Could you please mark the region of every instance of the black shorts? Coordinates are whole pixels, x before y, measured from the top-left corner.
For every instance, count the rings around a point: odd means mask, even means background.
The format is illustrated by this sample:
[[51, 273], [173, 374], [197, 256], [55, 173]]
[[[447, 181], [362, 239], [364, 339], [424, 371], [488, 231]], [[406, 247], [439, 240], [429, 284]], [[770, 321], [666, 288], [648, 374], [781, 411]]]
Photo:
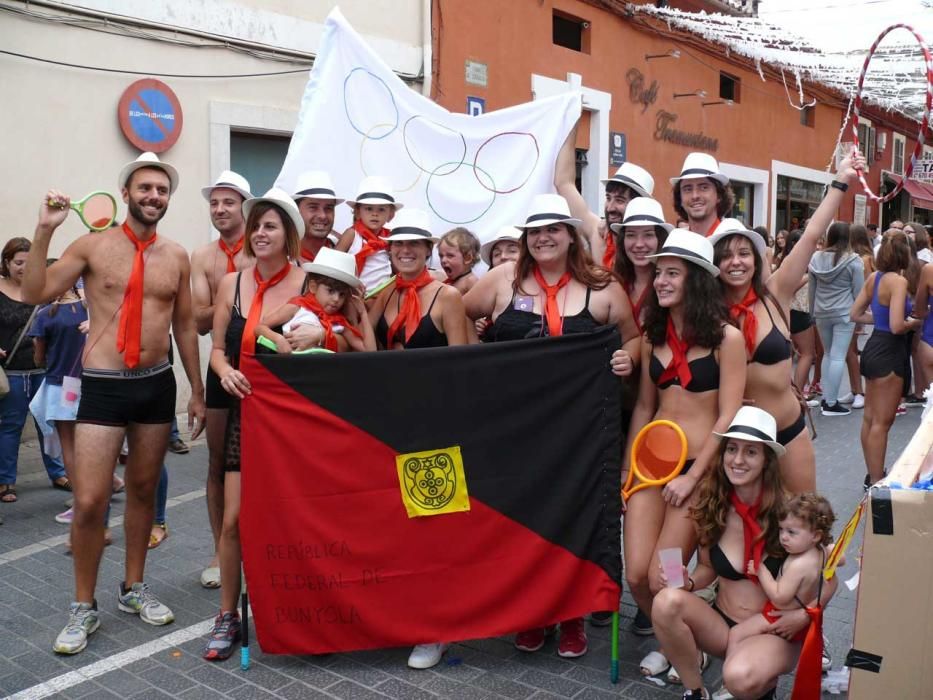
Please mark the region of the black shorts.
[[790, 331], [792, 335], [803, 332], [810, 328], [813, 324], [813, 322], [810, 314], [806, 312], [790, 309]]
[[139, 370], [120, 370], [84, 369], [81, 378], [81, 395], [76, 422], [117, 426], [126, 426], [130, 423], [149, 424], [171, 423], [175, 418], [176, 394], [176, 382], [171, 366], [166, 361], [152, 367]]
[[860, 360], [860, 374], [868, 379], [875, 379], [885, 377], [893, 373], [905, 380], [909, 379], [910, 364], [910, 350], [905, 336], [883, 331], [875, 328], [861, 353]]
[[211, 409], [229, 409], [231, 404], [231, 396], [222, 388], [219, 377], [208, 365], [205, 384], [206, 392], [206, 408]]

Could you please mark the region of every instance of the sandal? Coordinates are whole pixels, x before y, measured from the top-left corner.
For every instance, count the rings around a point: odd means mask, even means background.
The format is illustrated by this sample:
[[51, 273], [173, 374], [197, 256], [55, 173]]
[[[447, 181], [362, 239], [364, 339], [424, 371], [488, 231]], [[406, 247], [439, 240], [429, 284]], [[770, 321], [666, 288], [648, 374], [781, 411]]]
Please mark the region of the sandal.
[[65, 491], [71, 492], [73, 489], [69, 479], [65, 475], [51, 482], [52, 488]]
[[157, 548], [168, 536], [168, 531], [166, 523], [153, 523], [148, 546], [149, 549]]
[[15, 488], [15, 484], [2, 484], [0, 487], [0, 502], [7, 503], [15, 503], [18, 499]]
[[[673, 666], [671, 666], [667, 674], [667, 679], [669, 683], [679, 685], [683, 683]], [[700, 652], [700, 661], [699, 668], [701, 675], [709, 666], [711, 661], [709, 655], [705, 652]]]
[[664, 654], [658, 651], [652, 651], [643, 658], [640, 663], [640, 671], [643, 676], [655, 676], [663, 673], [672, 667], [670, 663]]

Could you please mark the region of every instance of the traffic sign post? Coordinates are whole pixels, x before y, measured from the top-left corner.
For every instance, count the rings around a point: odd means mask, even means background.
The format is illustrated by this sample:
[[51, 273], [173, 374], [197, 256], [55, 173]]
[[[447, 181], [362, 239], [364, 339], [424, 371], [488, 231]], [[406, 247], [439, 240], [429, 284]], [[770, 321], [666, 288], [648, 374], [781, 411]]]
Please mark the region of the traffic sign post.
[[123, 93], [118, 104], [118, 119], [123, 134], [132, 144], [141, 150], [159, 153], [166, 151], [176, 143], [181, 133], [183, 122], [182, 110], [177, 96], [167, 85], [156, 79], [142, 79], [133, 83]]

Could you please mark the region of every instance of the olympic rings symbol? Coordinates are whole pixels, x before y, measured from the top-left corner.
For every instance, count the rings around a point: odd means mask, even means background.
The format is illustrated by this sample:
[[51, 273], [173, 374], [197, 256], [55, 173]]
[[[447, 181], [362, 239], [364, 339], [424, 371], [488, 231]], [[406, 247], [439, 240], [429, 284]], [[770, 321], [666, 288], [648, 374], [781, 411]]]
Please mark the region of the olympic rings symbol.
[[905, 29], [911, 33], [919, 44], [923, 56], [927, 79], [927, 88], [923, 114], [915, 148], [902, 178], [890, 192], [883, 196], [875, 194], [870, 188], [862, 171], [857, 171], [860, 182], [867, 196], [873, 200], [882, 203], [888, 202], [900, 193], [905, 181], [912, 175], [915, 164], [922, 156], [926, 133], [929, 127], [931, 111], [933, 107], [933, 57], [922, 36], [912, 27], [906, 24], [894, 24], [883, 31], [871, 46], [865, 60], [858, 80], [855, 99], [853, 105], [852, 131], [854, 136], [855, 148], [859, 148], [860, 141], [858, 133], [859, 117], [862, 104], [862, 91], [869, 64], [880, 43], [890, 31], [900, 28]]
[[[422, 172], [429, 174], [436, 174], [439, 176], [449, 175], [456, 171], [465, 161], [467, 153], [467, 145], [466, 140], [462, 133], [456, 131], [448, 127], [428, 119], [419, 115], [415, 115], [407, 119], [403, 127], [403, 142], [406, 152], [414, 165]], [[448, 171], [443, 173], [437, 173], [438, 167], [432, 169], [421, 164], [417, 158], [412, 154], [411, 149], [414, 145], [409, 146], [409, 141], [408, 130], [413, 121], [419, 119], [423, 120], [442, 132], [447, 132], [460, 141], [460, 147], [461, 153], [457, 162], [449, 161], [454, 167]]]
[[[489, 138], [479, 146], [475, 155], [473, 162], [474, 175], [481, 186], [492, 191], [497, 194], [508, 194], [514, 192], [524, 186], [531, 177], [537, 166], [540, 156], [540, 149], [536, 139], [533, 134], [526, 132], [507, 131], [495, 135]], [[476, 171], [486, 172], [477, 165], [483, 150], [495, 141], [506, 136], [512, 136], [527, 137], [534, 149], [534, 160], [525, 177], [519, 181], [517, 185], [508, 189], [501, 189], [490, 188], [485, 185], [479, 177]]]
[[[398, 108], [391, 90], [383, 80], [365, 68], [358, 67], [350, 71], [344, 81], [344, 92], [343, 97], [345, 112], [349, 123], [352, 128], [366, 139], [381, 140], [393, 133], [398, 126], [399, 116]], [[371, 127], [365, 130], [358, 126], [350, 112], [351, 112], [347, 97], [351, 80], [358, 71], [363, 71], [355, 82], [359, 82], [364, 76], [368, 76], [382, 87], [394, 112], [394, 120], [387, 124], [383, 125], [388, 130], [378, 135], [371, 135], [377, 127]], [[362, 92], [365, 88], [359, 88]]]
[[[472, 218], [461, 220], [456, 220], [443, 215], [438, 209], [431, 196], [431, 184], [435, 176], [439, 176], [438, 171], [455, 163], [443, 163], [430, 173], [426, 184], [425, 191], [426, 202], [431, 210], [439, 218], [448, 223], [455, 225], [464, 225], [472, 223], [476, 221], [486, 214], [492, 207], [496, 199], [495, 183], [489, 173], [481, 169], [480, 170], [489, 180], [493, 184], [493, 188], [487, 187], [480, 182], [484, 189], [491, 193], [489, 201], [485, 208]], [[461, 190], [458, 187], [458, 194]]]

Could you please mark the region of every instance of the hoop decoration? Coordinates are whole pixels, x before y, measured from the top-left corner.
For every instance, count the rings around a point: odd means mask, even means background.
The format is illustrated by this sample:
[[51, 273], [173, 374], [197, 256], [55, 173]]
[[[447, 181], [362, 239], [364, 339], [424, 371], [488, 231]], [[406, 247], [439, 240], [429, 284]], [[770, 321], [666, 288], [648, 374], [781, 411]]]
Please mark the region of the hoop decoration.
[[892, 25], [883, 31], [871, 46], [865, 60], [858, 80], [853, 109], [852, 130], [855, 148], [859, 148], [858, 124], [862, 103], [862, 91], [869, 64], [881, 41], [894, 29], [904, 29], [910, 32], [918, 43], [923, 55], [927, 78], [927, 89], [923, 114], [914, 150], [901, 180], [896, 185], [892, 191], [883, 196], [875, 194], [870, 188], [862, 171], [856, 170], [859, 180], [866, 195], [875, 202], [884, 203], [889, 201], [899, 194], [905, 181], [911, 176], [916, 163], [922, 155], [925, 138], [930, 122], [931, 107], [933, 107], [933, 57], [922, 36], [912, 26], [900, 23]]

